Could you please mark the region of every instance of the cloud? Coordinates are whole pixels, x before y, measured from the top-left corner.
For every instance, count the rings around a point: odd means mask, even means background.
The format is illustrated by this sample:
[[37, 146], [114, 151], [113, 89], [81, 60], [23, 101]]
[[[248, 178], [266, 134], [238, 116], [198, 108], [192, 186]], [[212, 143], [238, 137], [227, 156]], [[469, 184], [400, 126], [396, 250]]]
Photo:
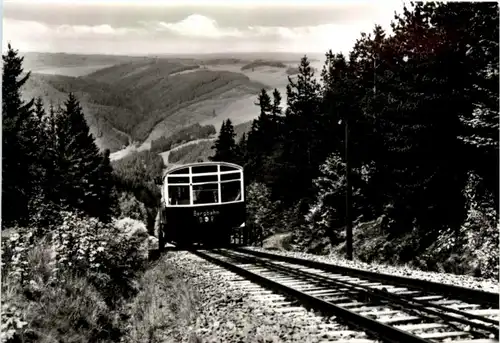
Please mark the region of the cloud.
[[220, 27], [214, 19], [202, 15], [194, 14], [180, 21], [172, 23], [158, 22], [154, 24], [149, 23], [149, 27], [154, 29], [158, 32], [163, 32], [189, 38], [198, 38], [220, 40], [230, 39], [231, 40], [240, 39], [244, 42], [259, 41], [273, 41], [283, 46], [290, 46], [290, 51], [301, 51], [324, 52], [330, 48], [337, 51], [347, 52], [351, 47], [362, 31], [368, 31], [372, 29], [372, 24], [366, 25], [366, 22], [354, 21], [347, 24], [327, 24], [311, 26], [292, 27], [274, 26], [249, 26], [245, 28], [224, 27]]
[[235, 37], [241, 37], [245, 34], [236, 28], [220, 28], [214, 19], [198, 14], [193, 14], [178, 22], [172, 23], [159, 22], [157, 29], [160, 31], [167, 30], [180, 35], [185, 36], [197, 37], [212, 38]]
[[99, 46], [100, 50], [113, 48], [108, 43], [112, 42], [122, 50], [127, 48], [127, 42], [135, 42], [135, 45], [129, 44], [131, 51], [113, 51], [109, 53], [132, 53], [139, 45], [149, 53], [165, 53], [166, 47], [179, 46], [170, 52], [183, 53], [180, 49], [184, 48], [192, 52], [200, 51], [207, 52], [222, 52], [238, 48], [248, 51], [246, 47], [255, 49], [262, 48], [272, 51], [273, 49], [294, 52], [325, 52], [330, 49], [347, 53], [362, 31], [371, 31], [374, 23], [364, 20], [356, 20], [342, 23], [292, 27], [274, 26], [221, 27], [214, 18], [198, 14], [192, 14], [176, 22], [152, 21], [143, 21], [135, 22], [133, 27], [120, 27], [107, 24], [95, 25], [51, 25], [38, 22], [5, 18], [3, 24], [3, 48], [8, 40], [21, 50], [34, 51], [61, 49], [62, 46], [67, 45], [64, 51], [70, 52], [77, 48], [95, 52], [95, 46]]

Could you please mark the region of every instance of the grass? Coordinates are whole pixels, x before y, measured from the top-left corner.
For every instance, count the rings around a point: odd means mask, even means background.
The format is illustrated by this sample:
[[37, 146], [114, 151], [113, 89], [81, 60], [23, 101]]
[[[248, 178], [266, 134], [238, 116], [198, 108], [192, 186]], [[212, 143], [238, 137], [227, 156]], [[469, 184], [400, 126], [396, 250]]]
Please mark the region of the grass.
[[292, 233], [288, 232], [290, 233], [278, 233], [266, 238], [263, 242], [263, 248], [271, 250], [290, 250], [290, 244], [292, 241]]
[[152, 342], [178, 341], [186, 331], [188, 326], [195, 318], [197, 314], [196, 308], [197, 300], [197, 295], [193, 288], [187, 283], [181, 272], [174, 268], [163, 257], [143, 275], [139, 282], [140, 291], [128, 308], [130, 315], [128, 332], [125, 339], [126, 342]]
[[[51, 262], [51, 250], [46, 244], [40, 244], [28, 253], [27, 264], [29, 272], [26, 278], [31, 281], [24, 286], [9, 279], [2, 280], [2, 305], [14, 306], [21, 310], [20, 314], [12, 316], [23, 320], [26, 324], [22, 331], [16, 329], [18, 341], [44, 342], [81, 342], [90, 341], [94, 342], [117, 341], [121, 334], [121, 330], [117, 321], [116, 313], [109, 310], [100, 292], [83, 277], [67, 275], [56, 282], [52, 279]], [[10, 314], [2, 308], [3, 316]]]

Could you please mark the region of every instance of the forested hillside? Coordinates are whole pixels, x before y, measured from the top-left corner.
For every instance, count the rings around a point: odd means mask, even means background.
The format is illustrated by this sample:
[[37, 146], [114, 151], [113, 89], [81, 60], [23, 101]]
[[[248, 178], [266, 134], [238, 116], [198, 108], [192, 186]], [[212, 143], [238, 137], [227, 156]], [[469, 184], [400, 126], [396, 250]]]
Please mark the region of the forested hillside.
[[[85, 75], [98, 69], [122, 63], [126, 63], [135, 61], [139, 62], [150, 58], [143, 56], [130, 56], [108, 55], [88, 54], [82, 55], [63, 53], [50, 53], [28, 52], [24, 54], [24, 67], [26, 70], [30, 70], [34, 73], [42, 73], [66, 75], [69, 75], [65, 73], [71, 69], [69, 68], [82, 68], [81, 73], [79, 74]], [[76, 77], [81, 75], [72, 75]], [[85, 73], [83, 68], [86, 68]]]
[[184, 128], [172, 134], [171, 136], [165, 137], [164, 136], [152, 141], [150, 151], [153, 153], [160, 153], [171, 149], [178, 145], [191, 141], [199, 139], [204, 139], [208, 138], [216, 133], [216, 128], [212, 125], [205, 125], [203, 126], [197, 123], [190, 126]]
[[[345, 224], [354, 220], [354, 255], [363, 260], [414, 264], [423, 268], [498, 277], [498, 120], [498, 5], [493, 3], [419, 3], [404, 9], [392, 23], [394, 34], [388, 34], [378, 25], [371, 34], [362, 34], [347, 56], [328, 51], [320, 82], [314, 79], [310, 63], [305, 56], [301, 61], [297, 80], [290, 80], [285, 94], [262, 92], [258, 98], [260, 113], [248, 135], [237, 141], [231, 124], [226, 122], [222, 126], [213, 158], [240, 163], [245, 167], [251, 224], [270, 233], [293, 228], [295, 249], [345, 254]], [[352, 188], [352, 209], [346, 213], [346, 174]], [[282, 110], [282, 96], [286, 96], [286, 110]]]
[[175, 115], [182, 109], [211, 99], [220, 98], [227, 102], [245, 95], [254, 94], [264, 85], [249, 80], [249, 78], [239, 73], [224, 71], [198, 70], [199, 65], [183, 60], [142, 59], [134, 60], [131, 57], [131, 61], [111, 66], [80, 77], [44, 74], [35, 74], [23, 87], [24, 99], [27, 100], [31, 97], [43, 97], [46, 101], [46, 105], [52, 103], [56, 105], [64, 99], [66, 93], [71, 92], [79, 99], [87, 120], [101, 150], [108, 148], [113, 152], [133, 142], [143, 142], [158, 123], [165, 122], [168, 128], [164, 133], [174, 132], [187, 125], [213, 117], [213, 108], [200, 109], [183, 113], [181, 117]]
[[286, 68], [286, 66], [283, 62], [277, 61], [271, 61], [265, 60], [259, 59], [261, 60], [256, 60], [241, 67], [241, 70], [245, 70], [252, 69], [260, 67], [267, 66], [279, 68]]
[[147, 224], [148, 229], [152, 235], [154, 222], [158, 208], [161, 195], [159, 188], [154, 182], [155, 178], [162, 175], [164, 166], [162, 158], [156, 153], [144, 151], [132, 154], [112, 163], [115, 184], [119, 197], [119, 202], [120, 212], [125, 216], [139, 220]]
[[[187, 145], [179, 148], [174, 151], [170, 152], [169, 157], [169, 163], [174, 163], [178, 164], [198, 162], [199, 160], [204, 161], [209, 161], [211, 156], [213, 155], [213, 149], [214, 143], [210, 141], [201, 141], [193, 144]], [[234, 134], [235, 132], [234, 140], [239, 141], [244, 135], [246, 136], [251, 129], [252, 125], [252, 121], [248, 121], [234, 126]], [[172, 139], [169, 138], [164, 141], [168, 142]], [[151, 151], [153, 151], [153, 143], [152, 145]]]

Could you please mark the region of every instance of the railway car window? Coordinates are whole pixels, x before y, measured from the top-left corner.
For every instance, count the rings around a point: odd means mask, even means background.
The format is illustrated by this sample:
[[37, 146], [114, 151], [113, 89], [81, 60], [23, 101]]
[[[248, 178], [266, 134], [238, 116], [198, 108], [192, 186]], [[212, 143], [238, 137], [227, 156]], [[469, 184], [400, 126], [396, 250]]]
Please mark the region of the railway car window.
[[169, 176], [171, 177], [168, 177], [168, 181], [166, 181], [170, 184], [184, 183], [188, 183], [189, 185], [189, 177]]
[[180, 169], [172, 172], [169, 174], [189, 174], [189, 169], [187, 168], [182, 168]]
[[220, 171], [234, 171], [238, 170], [237, 168], [230, 166], [221, 165], [220, 167]]
[[168, 189], [169, 205], [189, 205], [190, 203], [190, 197], [189, 186], [169, 186]]
[[231, 181], [233, 182], [229, 182], [221, 183], [221, 198], [223, 203], [241, 200], [241, 182], [239, 181]]
[[193, 185], [193, 204], [207, 204], [218, 203], [218, 183], [211, 183], [213, 184]]
[[218, 176], [216, 175], [207, 175], [205, 176], [193, 176], [193, 183], [210, 182], [218, 182]]
[[241, 178], [241, 173], [237, 172], [233, 173], [225, 174], [221, 174], [221, 181], [236, 180], [240, 180]]
[[207, 166], [196, 166], [192, 167], [192, 172], [193, 174], [204, 173], [208, 173], [217, 172], [217, 165], [209, 165]]

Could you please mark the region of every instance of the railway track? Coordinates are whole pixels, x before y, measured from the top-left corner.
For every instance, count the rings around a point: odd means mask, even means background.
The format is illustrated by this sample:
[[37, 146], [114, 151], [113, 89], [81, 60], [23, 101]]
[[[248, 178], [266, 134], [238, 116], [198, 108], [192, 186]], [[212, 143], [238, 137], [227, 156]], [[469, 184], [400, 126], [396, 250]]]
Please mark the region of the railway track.
[[242, 249], [219, 249], [210, 251], [192, 251], [198, 256], [204, 258], [270, 290], [281, 293], [298, 301], [306, 307], [318, 311], [327, 316], [335, 316], [349, 325], [366, 332], [369, 337], [389, 342], [445, 342], [450, 341], [474, 343], [498, 342], [498, 321], [500, 314], [498, 303], [498, 295], [451, 286], [398, 277], [391, 278], [380, 274], [359, 271], [353, 275], [344, 270], [336, 269], [331, 265]]

